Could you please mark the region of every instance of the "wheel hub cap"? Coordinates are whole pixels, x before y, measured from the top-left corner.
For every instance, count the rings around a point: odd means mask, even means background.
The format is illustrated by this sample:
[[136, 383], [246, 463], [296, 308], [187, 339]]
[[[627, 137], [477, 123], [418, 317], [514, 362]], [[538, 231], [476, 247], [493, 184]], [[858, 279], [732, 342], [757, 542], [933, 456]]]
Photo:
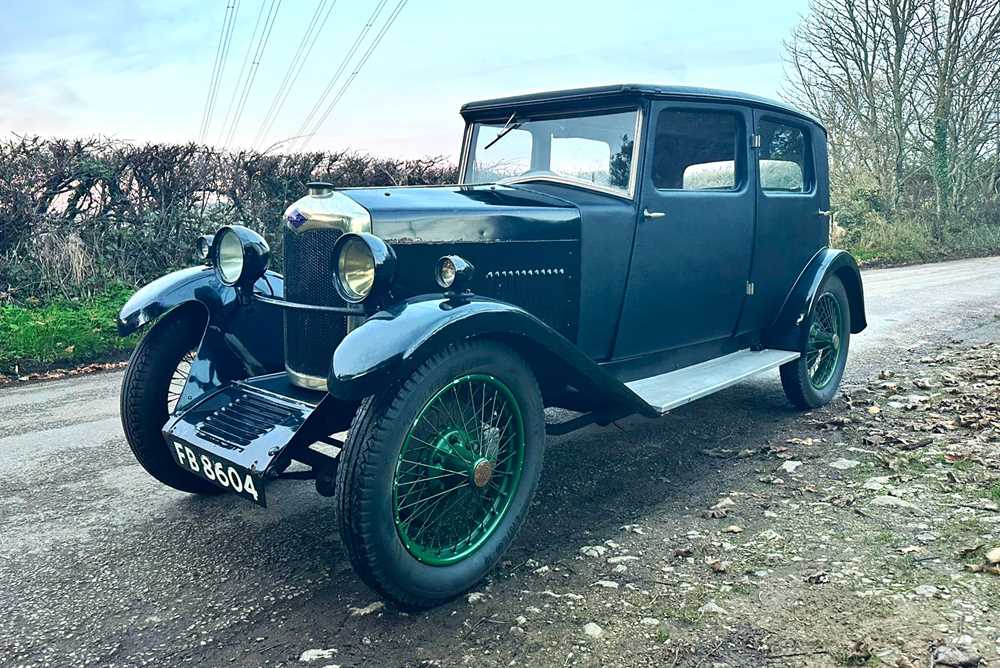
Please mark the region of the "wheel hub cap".
[[472, 470], [472, 478], [474, 483], [477, 488], [483, 488], [489, 483], [492, 478], [494, 467], [494, 463], [486, 459], [480, 459], [474, 466]]

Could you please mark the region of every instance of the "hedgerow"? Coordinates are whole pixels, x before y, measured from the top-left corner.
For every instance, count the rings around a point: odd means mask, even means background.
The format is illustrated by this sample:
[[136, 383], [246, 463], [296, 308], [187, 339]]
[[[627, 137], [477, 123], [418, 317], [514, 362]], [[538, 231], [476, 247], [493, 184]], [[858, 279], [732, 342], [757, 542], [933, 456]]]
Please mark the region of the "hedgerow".
[[286, 207], [304, 194], [307, 181], [326, 180], [339, 187], [436, 184], [456, 181], [456, 167], [443, 158], [400, 160], [352, 152], [271, 154], [250, 151], [224, 152], [196, 144], [135, 144], [104, 138], [72, 140], [27, 136], [0, 140], [0, 303], [27, 303], [87, 297], [103, 293], [113, 283], [135, 286], [192, 261], [193, 238], [228, 223], [240, 223], [261, 232], [273, 246], [276, 263], [280, 265], [280, 218]]

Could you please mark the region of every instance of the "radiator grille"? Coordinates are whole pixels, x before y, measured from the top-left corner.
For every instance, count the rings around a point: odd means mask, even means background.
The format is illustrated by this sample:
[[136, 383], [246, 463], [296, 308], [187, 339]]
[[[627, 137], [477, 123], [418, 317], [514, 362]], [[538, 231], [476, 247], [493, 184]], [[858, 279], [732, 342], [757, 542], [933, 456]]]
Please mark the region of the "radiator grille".
[[252, 442], [297, 413], [282, 406], [274, 404], [252, 394], [242, 393], [230, 403], [214, 411], [196, 426], [197, 434], [204, 439], [222, 447], [241, 451]]
[[[346, 306], [345, 302], [339, 297], [334, 286], [333, 246], [343, 232], [333, 229], [316, 229], [297, 234], [286, 230], [284, 238], [285, 298], [291, 302], [327, 306]], [[342, 315], [318, 312], [286, 310], [284, 322], [285, 356], [287, 368], [302, 374], [324, 378], [328, 373], [332, 352], [346, 334], [346, 318]]]

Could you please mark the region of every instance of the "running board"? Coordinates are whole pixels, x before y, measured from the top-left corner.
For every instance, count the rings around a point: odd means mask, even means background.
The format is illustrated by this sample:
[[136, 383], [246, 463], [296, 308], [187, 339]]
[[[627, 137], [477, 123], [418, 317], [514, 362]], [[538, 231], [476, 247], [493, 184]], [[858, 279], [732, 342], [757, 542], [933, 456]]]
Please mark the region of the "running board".
[[777, 367], [800, 357], [800, 353], [769, 349], [757, 351], [747, 349], [667, 373], [636, 380], [625, 385], [661, 414], [736, 384], [757, 374]]

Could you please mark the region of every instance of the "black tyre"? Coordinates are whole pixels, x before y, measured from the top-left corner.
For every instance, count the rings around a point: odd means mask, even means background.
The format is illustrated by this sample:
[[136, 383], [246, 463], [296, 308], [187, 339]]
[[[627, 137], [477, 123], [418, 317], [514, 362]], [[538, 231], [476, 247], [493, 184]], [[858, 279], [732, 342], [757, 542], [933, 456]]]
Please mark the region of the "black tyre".
[[217, 494], [224, 490], [193, 475], [177, 466], [161, 433], [186, 379], [186, 370], [200, 341], [204, 323], [196, 314], [182, 312], [169, 315], [155, 324], [138, 345], [130, 357], [123, 380], [120, 397], [120, 413], [126, 439], [134, 455], [142, 467], [157, 480], [177, 490], [198, 494]]
[[528, 510], [542, 468], [545, 434], [542, 398], [534, 375], [516, 352], [499, 343], [482, 340], [453, 345], [429, 358], [401, 384], [363, 401], [355, 417], [340, 459], [337, 486], [338, 516], [343, 543], [360, 578], [385, 597], [406, 608], [429, 608], [465, 592], [489, 572], [512, 542]]
[[799, 409], [812, 409], [826, 404], [834, 398], [838, 390], [844, 371], [848, 354], [851, 328], [848, 296], [840, 278], [831, 275], [821, 287], [808, 322], [805, 347], [800, 358], [781, 366], [780, 371], [783, 388], [789, 400]]

